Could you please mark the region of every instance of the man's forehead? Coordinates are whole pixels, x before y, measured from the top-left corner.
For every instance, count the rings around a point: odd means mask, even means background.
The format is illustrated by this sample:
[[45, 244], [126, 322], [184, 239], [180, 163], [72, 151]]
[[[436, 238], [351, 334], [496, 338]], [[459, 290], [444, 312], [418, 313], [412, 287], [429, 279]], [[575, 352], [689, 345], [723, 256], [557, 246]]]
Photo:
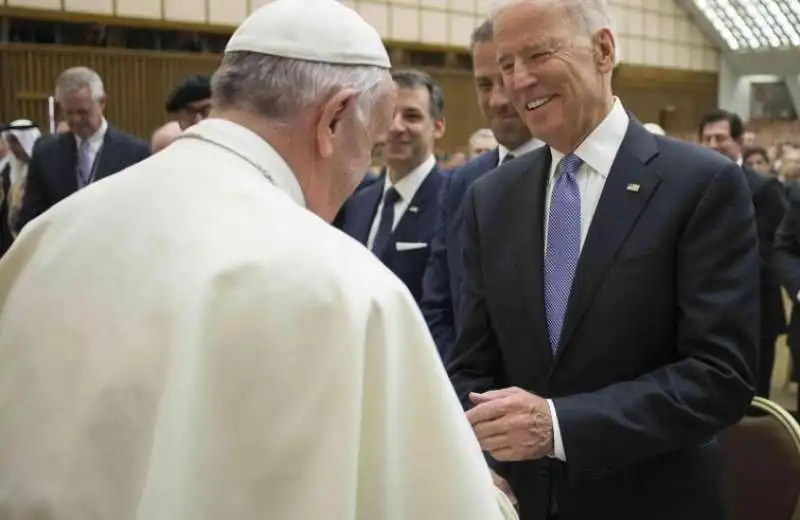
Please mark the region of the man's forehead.
[[730, 123], [726, 120], [721, 120], [708, 123], [703, 127], [703, 133], [708, 134], [721, 134], [730, 135]]
[[398, 85], [396, 91], [396, 106], [399, 108], [419, 108], [427, 110], [430, 105], [430, 95], [426, 87], [422, 86], [416, 87], [407, 87]]

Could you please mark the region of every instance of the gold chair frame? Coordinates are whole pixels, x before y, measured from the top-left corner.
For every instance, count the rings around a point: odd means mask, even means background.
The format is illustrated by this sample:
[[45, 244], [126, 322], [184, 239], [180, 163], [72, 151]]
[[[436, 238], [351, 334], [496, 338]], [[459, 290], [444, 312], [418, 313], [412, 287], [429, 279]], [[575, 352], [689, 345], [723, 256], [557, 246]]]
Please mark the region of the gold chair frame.
[[[779, 422], [784, 429], [789, 432], [799, 455], [800, 455], [800, 424], [786, 409], [774, 402], [764, 398], [756, 396], [751, 403], [752, 407], [765, 413]], [[790, 520], [800, 520], [800, 498], [799, 496]]]

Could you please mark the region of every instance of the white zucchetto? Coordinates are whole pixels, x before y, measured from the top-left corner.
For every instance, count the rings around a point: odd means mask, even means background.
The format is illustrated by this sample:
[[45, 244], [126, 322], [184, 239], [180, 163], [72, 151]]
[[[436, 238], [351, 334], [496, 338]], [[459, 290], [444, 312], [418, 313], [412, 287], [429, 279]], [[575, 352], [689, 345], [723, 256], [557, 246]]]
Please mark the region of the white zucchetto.
[[259, 8], [243, 21], [227, 44], [225, 52], [244, 51], [332, 64], [376, 66], [387, 69], [391, 67], [388, 54], [378, 32], [355, 11], [335, 0], [274, 0]]

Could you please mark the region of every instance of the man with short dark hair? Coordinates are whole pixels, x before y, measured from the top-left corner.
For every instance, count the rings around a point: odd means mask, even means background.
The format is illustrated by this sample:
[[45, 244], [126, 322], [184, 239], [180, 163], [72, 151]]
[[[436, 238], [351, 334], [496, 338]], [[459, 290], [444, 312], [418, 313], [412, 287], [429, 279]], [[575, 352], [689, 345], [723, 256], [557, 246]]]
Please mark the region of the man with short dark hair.
[[437, 218], [439, 193], [446, 176], [437, 166], [434, 151], [434, 143], [443, 136], [445, 129], [443, 92], [430, 75], [421, 71], [410, 69], [393, 71], [392, 77], [397, 88], [397, 100], [392, 123], [383, 150], [387, 166], [383, 182], [376, 182], [354, 193], [341, 212], [341, 229], [368, 247], [405, 283], [418, 302], [422, 295], [422, 280], [430, 252], [430, 246]]
[[183, 130], [207, 118], [211, 107], [211, 85], [209, 77], [197, 75], [187, 78], [170, 93], [166, 105], [166, 110], [169, 114], [173, 114], [181, 129]]
[[775, 353], [775, 343], [778, 336], [786, 331], [786, 320], [779, 281], [774, 274], [772, 269], [774, 256], [773, 247], [776, 231], [784, 215], [786, 204], [782, 186], [777, 179], [760, 174], [743, 163], [742, 155], [744, 124], [737, 114], [719, 109], [703, 115], [698, 131], [700, 140], [703, 146], [717, 151], [740, 165], [750, 188], [754, 205], [761, 260], [760, 281], [760, 317], [759, 370], [757, 376], [757, 394], [769, 399]]
[[496, 147], [454, 170], [445, 182], [442, 192], [435, 237], [431, 249], [431, 254], [423, 281], [423, 298], [421, 307], [442, 359], [446, 362], [449, 358], [456, 335], [462, 273], [461, 203], [468, 188], [474, 181], [503, 162], [522, 155], [541, 146], [541, 141], [533, 138], [511, 103], [505, 91], [499, 66], [497, 62], [491, 20], [486, 20], [474, 30], [471, 39], [474, 79], [479, 106], [490, 127], [491, 135], [496, 141]]

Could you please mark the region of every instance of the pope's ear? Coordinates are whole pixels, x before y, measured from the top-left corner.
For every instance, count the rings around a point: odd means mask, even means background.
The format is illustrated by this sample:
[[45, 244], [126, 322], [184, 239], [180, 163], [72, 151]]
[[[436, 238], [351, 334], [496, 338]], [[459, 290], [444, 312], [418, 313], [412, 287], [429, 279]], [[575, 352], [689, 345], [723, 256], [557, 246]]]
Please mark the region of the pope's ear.
[[349, 115], [349, 111], [355, 110], [356, 96], [357, 92], [353, 89], [343, 89], [332, 96], [322, 107], [321, 113], [317, 125], [317, 140], [320, 155], [324, 158], [330, 157], [333, 153], [332, 139], [337, 136], [344, 130], [342, 127], [342, 120]]

